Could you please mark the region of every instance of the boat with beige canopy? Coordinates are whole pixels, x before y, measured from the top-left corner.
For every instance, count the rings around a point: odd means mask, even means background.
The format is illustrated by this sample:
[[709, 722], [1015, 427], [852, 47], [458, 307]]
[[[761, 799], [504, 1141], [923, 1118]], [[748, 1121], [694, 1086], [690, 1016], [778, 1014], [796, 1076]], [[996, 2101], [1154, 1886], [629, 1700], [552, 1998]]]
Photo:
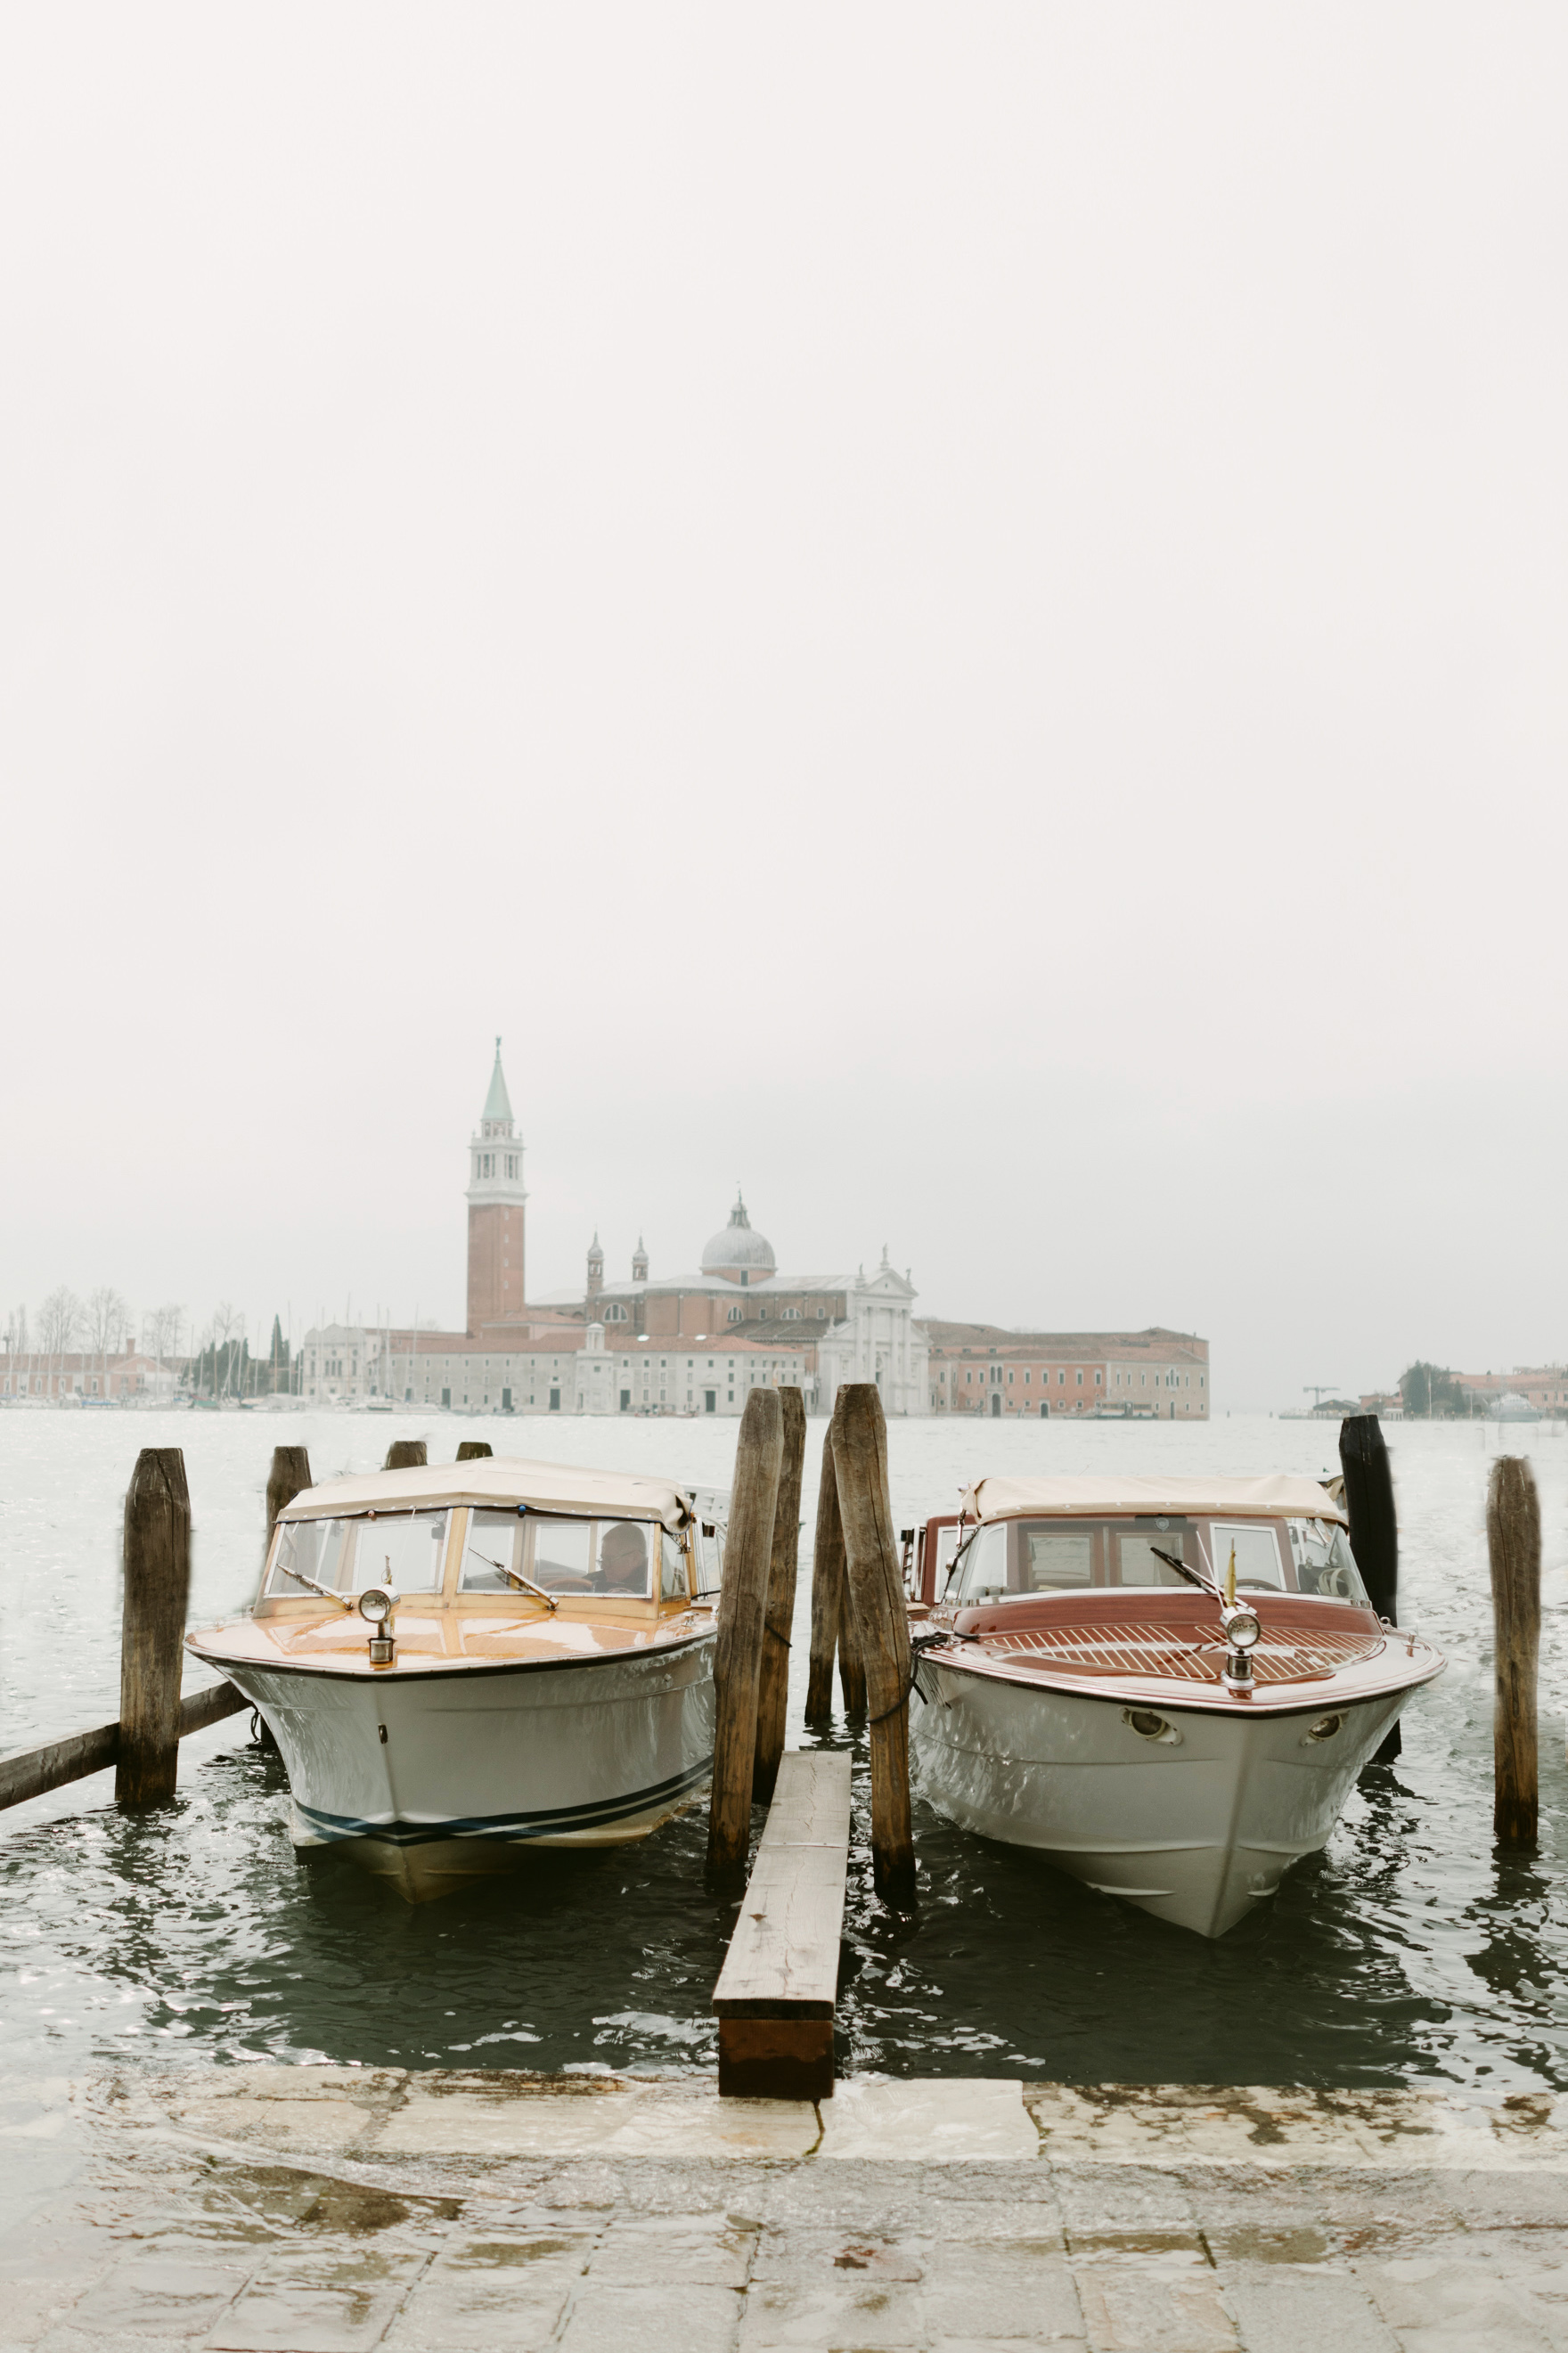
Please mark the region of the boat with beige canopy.
[[1089, 1883], [1205, 1936], [1219, 1936], [1274, 1893], [1289, 1864], [1327, 1842], [1354, 1781], [1415, 1690], [1443, 1671], [1440, 1653], [1373, 1611], [1349, 1546], [1345, 1508], [1318, 1483], [1301, 1479], [1099, 1478], [983, 1478], [966, 1492], [958, 1523], [928, 1523], [921, 1547], [926, 1589], [914, 1612], [918, 1704], [911, 1709], [911, 1759], [921, 1794], [940, 1811], [978, 1833], [1031, 1849]]
[[296, 1845], [336, 1845], [418, 1902], [516, 1862], [530, 1846], [597, 1846], [639, 1840], [701, 1795], [711, 1774], [713, 1661], [717, 1567], [705, 1560], [689, 1496], [668, 1482], [542, 1463], [485, 1459], [344, 1479], [303, 1491], [279, 1514], [254, 1607], [186, 1638], [190, 1649], [237, 1684], [274, 1733], [289, 1778]]

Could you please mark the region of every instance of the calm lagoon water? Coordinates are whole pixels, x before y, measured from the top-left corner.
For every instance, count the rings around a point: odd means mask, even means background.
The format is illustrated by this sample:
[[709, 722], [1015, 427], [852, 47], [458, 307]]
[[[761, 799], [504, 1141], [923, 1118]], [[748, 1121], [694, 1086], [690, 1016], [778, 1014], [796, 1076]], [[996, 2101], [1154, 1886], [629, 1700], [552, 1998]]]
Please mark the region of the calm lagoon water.
[[[1065, 2080], [1392, 2084], [1423, 2078], [1494, 2094], [1568, 2086], [1563, 1725], [1568, 1683], [1568, 1439], [1542, 1425], [1504, 1436], [1531, 1456], [1542, 1486], [1546, 1565], [1542, 1688], [1542, 1836], [1538, 1856], [1504, 1862], [1490, 1848], [1490, 1667], [1483, 1493], [1497, 1431], [1408, 1424], [1390, 1428], [1402, 1526], [1402, 1614], [1447, 1652], [1448, 1674], [1406, 1713], [1403, 1761], [1368, 1774], [1327, 1850], [1291, 1873], [1275, 1902], [1216, 1945], [1194, 1938], [951, 1827], [916, 1802], [921, 1902], [913, 1920], [890, 1919], [873, 1901], [864, 1845], [854, 1857], [841, 2020], [845, 2071], [1019, 2073]], [[716, 2063], [709, 2000], [733, 1913], [702, 1891], [705, 1816], [689, 1815], [639, 1847], [584, 1855], [535, 1853], [513, 1876], [416, 1911], [334, 1856], [297, 1862], [285, 1831], [282, 1769], [248, 1746], [246, 1716], [184, 1744], [178, 1803], [137, 1822], [115, 1815], [107, 1775], [0, 1817], [0, 2046], [10, 2072], [70, 2073], [106, 2062], [279, 2058], [419, 2066], [681, 2067]], [[661, 1472], [692, 1484], [728, 1484], [735, 1424], [470, 1421], [457, 1418], [0, 1412], [0, 1747], [106, 1721], [118, 1707], [119, 1512], [139, 1447], [184, 1447], [195, 1520], [193, 1620], [213, 1619], [248, 1599], [259, 1567], [266, 1473], [274, 1442], [305, 1442], [318, 1478], [375, 1467], [393, 1435], [426, 1436], [435, 1460], [472, 1434], [519, 1453]], [[951, 1505], [964, 1481], [986, 1470], [1324, 1471], [1334, 1465], [1334, 1426], [1237, 1416], [1203, 1428], [931, 1422], [895, 1426], [889, 1440], [895, 1513], [902, 1523]], [[805, 1525], [812, 1528], [823, 1423], [809, 1426]], [[804, 1560], [795, 1659], [803, 1685], [809, 1559]]]

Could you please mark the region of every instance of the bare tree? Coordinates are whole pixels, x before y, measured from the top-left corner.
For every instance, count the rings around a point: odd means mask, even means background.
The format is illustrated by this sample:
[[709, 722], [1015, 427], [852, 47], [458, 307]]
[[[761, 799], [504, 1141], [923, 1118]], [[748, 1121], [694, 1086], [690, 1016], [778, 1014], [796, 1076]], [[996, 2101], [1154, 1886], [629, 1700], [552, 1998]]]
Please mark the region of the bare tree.
[[39, 1333], [41, 1350], [48, 1356], [63, 1356], [71, 1352], [79, 1336], [82, 1317], [81, 1303], [68, 1286], [60, 1285], [47, 1296], [39, 1311]]
[[184, 1310], [179, 1303], [166, 1303], [151, 1314], [146, 1320], [147, 1339], [161, 1371], [166, 1357], [176, 1353], [184, 1320]]
[[129, 1315], [127, 1304], [121, 1294], [111, 1287], [102, 1285], [89, 1295], [85, 1309], [85, 1325], [89, 1350], [101, 1358], [117, 1352], [121, 1345]]
[[8, 1311], [5, 1331], [5, 1345], [7, 1353], [14, 1356], [26, 1355], [29, 1352], [28, 1318], [26, 1305], [22, 1304]]

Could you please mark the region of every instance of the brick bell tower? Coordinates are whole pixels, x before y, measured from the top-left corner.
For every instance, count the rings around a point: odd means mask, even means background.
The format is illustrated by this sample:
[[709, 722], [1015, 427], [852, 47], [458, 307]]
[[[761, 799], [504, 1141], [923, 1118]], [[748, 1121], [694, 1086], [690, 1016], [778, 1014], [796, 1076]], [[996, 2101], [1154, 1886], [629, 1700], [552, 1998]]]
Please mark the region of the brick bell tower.
[[470, 1138], [468, 1248], [468, 1332], [472, 1336], [489, 1323], [520, 1313], [524, 1303], [524, 1224], [523, 1146], [517, 1135], [501, 1063], [499, 1036], [493, 1070], [478, 1132]]

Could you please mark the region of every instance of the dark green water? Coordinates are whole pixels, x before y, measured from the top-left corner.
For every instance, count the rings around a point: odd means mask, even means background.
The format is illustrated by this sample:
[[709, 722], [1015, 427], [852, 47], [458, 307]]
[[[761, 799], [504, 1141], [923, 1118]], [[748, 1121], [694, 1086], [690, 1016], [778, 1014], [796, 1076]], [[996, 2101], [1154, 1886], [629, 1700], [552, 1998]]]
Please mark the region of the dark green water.
[[[1563, 1890], [1563, 1645], [1568, 1441], [1527, 1430], [1542, 1490], [1548, 1573], [1542, 1685], [1543, 1840], [1537, 1858], [1506, 1862], [1490, 1849], [1490, 1668], [1481, 1511], [1488, 1457], [1474, 1430], [1392, 1430], [1405, 1543], [1404, 1616], [1448, 1651], [1450, 1672], [1406, 1717], [1405, 1758], [1367, 1777], [1328, 1849], [1290, 1873], [1276, 1901], [1218, 1944], [1194, 1938], [916, 1810], [921, 1900], [913, 1919], [892, 1918], [874, 1902], [864, 1845], [854, 1855], [840, 2015], [843, 2066], [910, 2074], [1019, 2072], [1063, 2080], [1388, 2084], [1427, 2078], [1495, 2091], [1568, 2086], [1568, 1911]], [[517, 1873], [416, 1911], [334, 1854], [298, 1862], [283, 1827], [285, 1778], [234, 1720], [186, 1746], [178, 1803], [137, 1822], [115, 1815], [105, 1776], [0, 1820], [0, 2031], [11, 2072], [71, 2073], [109, 2059], [288, 2057], [419, 2066], [710, 2066], [716, 2052], [708, 2005], [732, 1915], [702, 1891], [703, 1814], [683, 1818], [641, 1846], [586, 1854], [536, 1852]], [[0, 1414], [5, 1746], [113, 1715], [118, 1631], [115, 1512], [139, 1444], [185, 1445], [197, 1525], [195, 1616], [231, 1608], [255, 1580], [266, 1461], [278, 1436], [308, 1441], [320, 1474], [378, 1461], [390, 1433], [383, 1421]], [[1332, 1429], [1239, 1418], [1205, 1430], [908, 1425], [890, 1433], [895, 1504], [901, 1517], [938, 1508], [982, 1468], [1323, 1469]], [[516, 1451], [652, 1469], [708, 1484], [727, 1480], [732, 1426], [578, 1424], [520, 1431]], [[451, 1453], [465, 1428], [443, 1422], [431, 1451]]]

